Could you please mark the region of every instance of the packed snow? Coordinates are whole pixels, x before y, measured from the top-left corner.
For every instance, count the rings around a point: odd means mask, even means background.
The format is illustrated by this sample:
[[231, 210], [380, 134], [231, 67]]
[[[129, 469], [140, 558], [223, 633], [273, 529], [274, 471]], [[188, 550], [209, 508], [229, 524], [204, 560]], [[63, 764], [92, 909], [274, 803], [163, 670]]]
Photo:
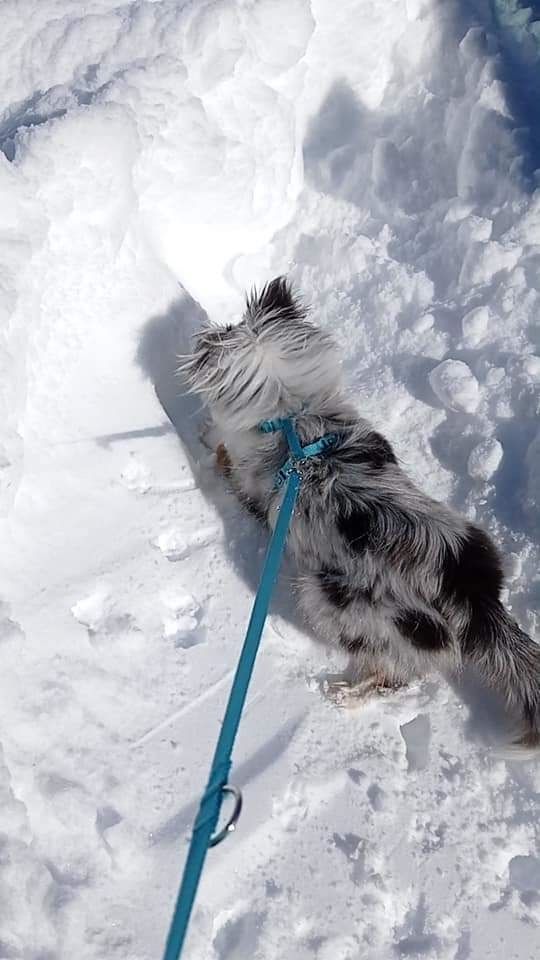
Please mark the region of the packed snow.
[[[267, 536], [235, 501], [199, 439], [200, 411], [174, 371], [205, 315], [222, 323], [239, 318], [245, 288], [287, 272], [340, 345], [352, 399], [391, 440], [409, 474], [429, 492], [489, 529], [507, 556], [507, 602], [523, 627], [539, 639], [540, 367], [540, 131], [538, 125], [540, 37], [538, 4], [480, 0], [98, 0], [6, 0], [2, 3], [0, 153], [0, 470], [1, 540], [0, 959], [154, 960], [161, 955], [190, 834], [261, 567]], [[313, 641], [295, 610], [286, 566], [272, 606], [238, 741], [231, 780], [244, 790], [244, 810], [236, 834], [209, 855], [184, 954], [186, 960], [382, 960], [394, 957], [531, 960], [540, 953], [540, 758], [504, 761], [493, 748], [508, 732], [501, 706], [469, 677], [457, 684], [436, 676], [397, 694], [339, 710], [320, 691], [343, 660]]]
[[471, 452], [468, 459], [468, 472], [471, 477], [475, 477], [483, 480], [487, 480], [495, 473], [499, 466], [503, 455], [503, 449], [501, 444], [497, 439], [492, 438], [481, 441]]
[[434, 392], [444, 405], [455, 412], [474, 413], [479, 403], [479, 385], [477, 380], [466, 363], [459, 360], [447, 359], [433, 369], [428, 378]]

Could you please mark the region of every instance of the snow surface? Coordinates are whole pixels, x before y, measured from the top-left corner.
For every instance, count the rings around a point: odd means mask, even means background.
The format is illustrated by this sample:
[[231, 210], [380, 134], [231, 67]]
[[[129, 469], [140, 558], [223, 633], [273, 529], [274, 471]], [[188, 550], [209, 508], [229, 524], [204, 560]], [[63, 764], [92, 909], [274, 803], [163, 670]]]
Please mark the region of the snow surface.
[[[204, 782], [263, 556], [265, 536], [225, 489], [198, 440], [198, 404], [181, 393], [174, 362], [205, 314], [223, 322], [238, 317], [244, 288], [287, 270], [341, 344], [350, 389], [360, 409], [390, 437], [410, 474], [429, 491], [488, 527], [508, 557], [508, 602], [524, 627], [538, 636], [540, 457], [540, 222], [537, 28], [531, 9], [480, 0], [134, 0], [39, 0], [3, 0], [1, 45], [0, 402], [1, 603], [0, 956], [3, 960], [149, 960], [160, 956], [185, 855], [186, 841]], [[233, 781], [244, 790], [245, 807], [237, 834], [209, 856], [185, 953], [191, 960], [530, 959], [540, 953], [539, 763], [498, 760], [488, 749], [506, 729], [499, 706], [470, 679], [454, 686], [438, 678], [349, 712], [334, 708], [319, 692], [325, 675], [341, 667], [339, 655], [317, 646], [298, 621], [285, 569], [265, 635], [236, 751]]]

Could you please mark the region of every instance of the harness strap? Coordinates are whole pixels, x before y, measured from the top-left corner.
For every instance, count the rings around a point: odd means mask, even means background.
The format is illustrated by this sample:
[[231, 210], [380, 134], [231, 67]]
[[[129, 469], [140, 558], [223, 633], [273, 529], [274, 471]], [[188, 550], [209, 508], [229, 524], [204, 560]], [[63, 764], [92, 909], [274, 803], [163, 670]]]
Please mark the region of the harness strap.
[[[272, 537], [267, 550], [259, 587], [255, 598], [245, 639], [232, 685], [207, 784], [194, 825], [181, 883], [166, 944], [163, 960], [177, 960], [183, 946], [192, 909], [208, 849], [218, 843], [234, 829], [241, 809], [241, 793], [227, 783], [232, 760], [232, 753], [270, 602], [284, 550], [289, 526], [302, 478], [295, 464], [323, 452], [335, 442], [336, 435], [329, 435], [302, 449], [291, 419], [287, 418], [280, 421], [264, 421], [265, 424], [280, 424], [266, 429], [263, 425], [259, 428], [265, 432], [284, 431], [291, 455], [278, 474], [285, 473], [277, 486], [288, 480]], [[225, 827], [215, 835], [224, 793], [232, 793], [236, 799], [234, 811]]]
[[259, 425], [259, 431], [266, 433], [271, 433], [281, 431], [285, 434], [291, 455], [277, 472], [274, 482], [274, 489], [279, 489], [287, 479], [293, 470], [298, 469], [298, 464], [305, 460], [327, 452], [339, 440], [339, 434], [335, 433], [328, 434], [302, 448], [291, 418], [276, 419], [262, 421]]

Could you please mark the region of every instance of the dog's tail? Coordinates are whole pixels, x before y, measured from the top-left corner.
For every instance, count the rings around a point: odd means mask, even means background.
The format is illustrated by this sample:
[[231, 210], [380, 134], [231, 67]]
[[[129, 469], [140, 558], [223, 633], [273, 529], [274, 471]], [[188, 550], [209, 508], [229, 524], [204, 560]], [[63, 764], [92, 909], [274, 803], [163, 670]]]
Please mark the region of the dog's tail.
[[470, 614], [464, 653], [469, 658], [488, 684], [502, 694], [510, 710], [517, 713], [520, 719], [520, 727], [513, 747], [532, 750], [540, 747], [540, 646], [524, 633], [498, 600], [484, 600], [476, 604]]

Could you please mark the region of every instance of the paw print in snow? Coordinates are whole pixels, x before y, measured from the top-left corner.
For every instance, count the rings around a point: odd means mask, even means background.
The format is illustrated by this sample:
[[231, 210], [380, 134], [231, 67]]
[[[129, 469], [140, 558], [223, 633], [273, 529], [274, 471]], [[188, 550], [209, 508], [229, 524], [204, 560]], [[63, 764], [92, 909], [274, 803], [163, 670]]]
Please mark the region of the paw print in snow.
[[159, 496], [165, 496], [172, 494], [189, 492], [197, 488], [193, 475], [187, 466], [180, 467], [180, 474], [175, 476], [172, 481], [156, 482], [149, 468], [132, 453], [128, 462], [120, 474], [120, 479], [123, 485], [129, 490], [139, 494], [151, 494]]
[[162, 600], [165, 610], [163, 617], [163, 634], [166, 640], [171, 640], [179, 647], [188, 648], [204, 641], [204, 633], [199, 627], [199, 615], [200, 607], [196, 600], [190, 594], [162, 595]]
[[94, 644], [101, 641], [120, 641], [131, 650], [142, 643], [144, 638], [140, 630], [131, 614], [118, 611], [116, 602], [106, 586], [101, 585], [90, 595], [76, 603], [70, 610], [77, 621], [87, 628], [90, 642]]
[[112, 606], [112, 600], [107, 588], [103, 586], [99, 586], [95, 592], [83, 599], [77, 602], [71, 609], [73, 616], [84, 626], [86, 626], [91, 633], [95, 633], [104, 627], [110, 615]]
[[132, 454], [130, 460], [122, 471], [120, 476], [124, 486], [128, 489], [138, 493], [145, 493], [150, 489], [151, 483], [151, 475], [149, 469], [139, 460]]
[[305, 786], [301, 783], [297, 783], [291, 782], [282, 796], [275, 799], [273, 803], [273, 817], [279, 820], [284, 830], [292, 832], [296, 830], [301, 822], [305, 819], [308, 813], [308, 805]]
[[217, 528], [209, 526], [210, 527], [204, 527], [195, 533], [186, 536], [183, 532], [178, 529], [174, 528], [167, 530], [160, 534], [154, 542], [167, 559], [174, 562], [188, 557], [194, 549], [198, 549], [210, 545], [215, 539], [217, 535]]

